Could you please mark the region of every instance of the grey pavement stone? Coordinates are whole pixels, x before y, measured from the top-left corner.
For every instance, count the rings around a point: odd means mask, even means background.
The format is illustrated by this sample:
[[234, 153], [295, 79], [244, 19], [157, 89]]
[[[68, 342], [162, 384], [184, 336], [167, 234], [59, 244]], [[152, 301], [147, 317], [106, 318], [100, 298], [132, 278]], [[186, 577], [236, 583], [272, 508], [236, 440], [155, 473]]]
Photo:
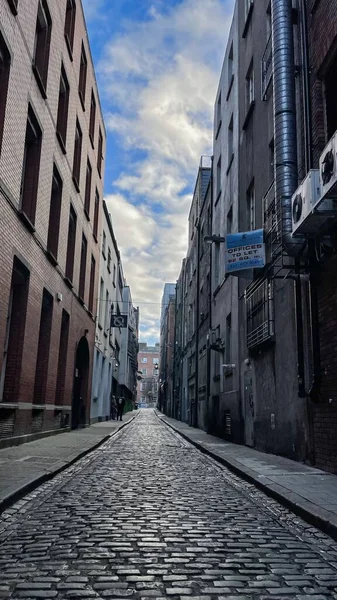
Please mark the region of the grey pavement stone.
[[256, 600], [269, 599], [296, 600], [301, 597], [336, 600], [337, 564], [337, 544], [314, 528], [310, 527], [279, 504], [200, 453], [159, 421], [151, 411], [145, 411], [116, 438], [110, 440], [28, 496], [0, 517], [0, 596], [15, 600], [21, 598], [79, 598], [152, 600], [162, 598], [177, 599], [191, 597], [201, 600]]

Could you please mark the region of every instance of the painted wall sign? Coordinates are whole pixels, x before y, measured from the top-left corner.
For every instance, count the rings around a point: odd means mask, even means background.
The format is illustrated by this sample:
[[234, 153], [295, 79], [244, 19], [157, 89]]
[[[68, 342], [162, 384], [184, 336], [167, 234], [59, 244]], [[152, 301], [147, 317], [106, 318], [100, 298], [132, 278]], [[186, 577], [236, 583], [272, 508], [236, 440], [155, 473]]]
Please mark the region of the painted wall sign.
[[262, 229], [240, 233], [228, 234], [226, 237], [225, 264], [226, 273], [251, 269], [262, 268], [265, 266], [265, 246], [263, 236], [263, 229]]

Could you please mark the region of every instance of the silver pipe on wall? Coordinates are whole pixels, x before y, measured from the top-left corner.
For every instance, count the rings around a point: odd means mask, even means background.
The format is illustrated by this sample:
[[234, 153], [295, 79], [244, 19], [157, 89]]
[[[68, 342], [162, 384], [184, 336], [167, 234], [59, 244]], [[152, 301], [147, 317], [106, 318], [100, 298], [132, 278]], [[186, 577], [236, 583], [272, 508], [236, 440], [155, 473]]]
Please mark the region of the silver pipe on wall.
[[304, 238], [292, 238], [292, 211], [291, 198], [298, 186], [297, 144], [296, 133], [295, 71], [292, 11], [292, 0], [272, 0], [271, 5], [273, 64], [273, 79], [274, 93], [273, 97], [274, 119], [274, 170], [276, 203], [281, 208], [282, 228], [282, 241], [285, 251], [290, 255], [295, 257], [299, 255], [303, 249], [305, 242]]

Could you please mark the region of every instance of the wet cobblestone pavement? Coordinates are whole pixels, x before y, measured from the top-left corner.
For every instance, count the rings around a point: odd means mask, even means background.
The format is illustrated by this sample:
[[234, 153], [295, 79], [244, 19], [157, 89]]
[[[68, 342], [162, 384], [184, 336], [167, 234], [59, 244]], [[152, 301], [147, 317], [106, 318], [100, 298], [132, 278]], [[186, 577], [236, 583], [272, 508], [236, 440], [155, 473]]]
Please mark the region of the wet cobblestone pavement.
[[337, 544], [327, 536], [305, 523], [274, 501], [201, 453], [162, 423], [152, 411], [143, 411], [135, 420], [112, 439], [2, 514], [0, 518], [0, 598], [31, 599], [106, 598], [139, 600], [169, 598], [176, 600], [191, 597], [201, 600], [224, 599], [228, 600], [307, 599], [316, 600], [337, 599]]

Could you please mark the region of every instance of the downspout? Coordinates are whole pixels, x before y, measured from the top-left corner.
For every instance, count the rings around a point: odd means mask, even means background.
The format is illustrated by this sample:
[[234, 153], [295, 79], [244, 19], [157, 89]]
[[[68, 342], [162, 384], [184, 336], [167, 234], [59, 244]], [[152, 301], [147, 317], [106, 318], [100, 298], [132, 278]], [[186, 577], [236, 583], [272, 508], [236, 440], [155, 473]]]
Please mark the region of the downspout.
[[295, 80], [294, 46], [292, 12], [292, 0], [272, 0], [271, 7], [272, 29], [273, 69], [273, 79], [274, 93], [273, 97], [274, 109], [274, 151], [275, 155], [274, 166], [275, 192], [276, 202], [281, 207], [281, 221], [282, 243], [287, 254], [293, 257], [299, 256], [305, 245], [305, 237], [292, 239], [292, 210], [291, 199], [298, 186], [297, 146], [296, 125]]
[[[319, 322], [318, 297], [317, 291], [318, 281], [317, 279], [318, 273], [314, 242], [310, 239], [308, 247], [310, 270], [310, 285], [309, 289], [310, 307], [310, 321], [313, 367], [313, 372], [311, 386], [309, 392], [310, 399], [314, 401], [318, 401], [321, 381], [321, 366], [320, 345]], [[306, 4], [304, 0], [299, 0], [301, 19], [301, 46], [303, 65], [303, 88], [304, 106], [305, 128], [305, 147], [306, 171], [308, 172], [313, 166], [312, 143], [312, 124], [311, 113], [310, 90], [309, 62], [308, 55], [308, 34]]]
[[291, 199], [298, 186], [297, 144], [296, 125], [295, 73], [292, 0], [272, 0], [271, 6], [272, 28], [274, 104], [274, 146], [275, 150], [274, 173], [276, 205], [281, 207], [281, 237], [283, 247], [287, 254], [296, 259], [296, 269], [298, 276], [295, 280], [295, 306], [297, 349], [297, 363], [298, 395], [301, 399], [305, 397], [303, 320], [302, 315], [302, 288], [299, 273], [299, 258], [305, 247], [306, 243], [305, 237], [292, 238], [292, 206]]

